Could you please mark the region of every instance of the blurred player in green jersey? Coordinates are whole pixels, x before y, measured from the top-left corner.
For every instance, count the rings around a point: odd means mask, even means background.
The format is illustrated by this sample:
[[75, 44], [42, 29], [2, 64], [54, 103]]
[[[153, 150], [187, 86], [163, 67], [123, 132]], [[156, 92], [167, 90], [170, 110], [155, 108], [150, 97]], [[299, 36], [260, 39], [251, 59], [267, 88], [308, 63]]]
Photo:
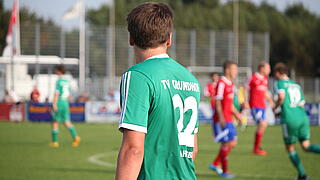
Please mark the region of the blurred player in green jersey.
[[119, 123], [119, 128], [123, 135], [122, 143], [118, 157], [116, 176], [116, 180], [157, 179], [166, 180], [173, 179], [196, 180], [194, 162], [197, 149], [198, 115], [198, 110], [200, 98], [200, 85], [194, 76], [184, 67], [167, 55], [167, 49], [171, 44], [171, 39], [173, 27], [173, 14], [170, 8], [166, 4], [153, 2], [147, 2], [139, 5], [131, 11], [127, 17], [128, 29], [130, 36], [130, 45], [133, 46], [137, 64], [125, 71], [122, 77], [121, 84], [121, 100], [122, 114]]
[[80, 141], [80, 137], [78, 136], [74, 126], [72, 125], [70, 116], [69, 103], [70, 89], [70, 85], [69, 80], [68, 80], [64, 77], [65, 71], [65, 67], [61, 65], [59, 65], [55, 67], [55, 72], [58, 76], [58, 81], [57, 79], [55, 90], [53, 104], [53, 111], [52, 116], [53, 114], [52, 129], [52, 140], [50, 144], [49, 145], [53, 147], [59, 147], [58, 139], [59, 129], [59, 123], [64, 123], [64, 124], [69, 130], [73, 139], [72, 146], [75, 147], [79, 146]]
[[292, 163], [298, 171], [298, 175], [297, 180], [303, 180], [308, 179], [302, 164], [297, 153], [295, 149], [295, 145], [298, 141], [306, 152], [320, 153], [320, 146], [310, 143], [310, 126], [308, 117], [304, 109], [304, 94], [301, 87], [295, 82], [289, 79], [288, 74], [288, 70], [285, 64], [281, 63], [277, 63], [275, 67], [274, 72], [277, 79], [275, 86], [275, 90], [278, 95], [278, 100], [275, 109], [281, 106], [281, 113], [280, 115], [283, 134], [284, 143], [289, 154], [289, 157]]

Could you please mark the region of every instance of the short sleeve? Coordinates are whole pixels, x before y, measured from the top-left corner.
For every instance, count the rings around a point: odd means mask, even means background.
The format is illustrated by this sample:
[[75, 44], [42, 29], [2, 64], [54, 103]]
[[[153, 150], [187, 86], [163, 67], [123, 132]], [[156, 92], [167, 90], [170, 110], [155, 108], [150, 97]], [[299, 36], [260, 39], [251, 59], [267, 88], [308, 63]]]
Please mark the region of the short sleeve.
[[124, 73], [121, 80], [120, 89], [121, 93], [120, 95], [121, 111], [121, 115], [119, 123], [119, 130], [121, 131], [123, 128], [140, 132], [147, 133], [148, 119], [148, 114], [150, 106], [151, 96], [152, 92], [151, 90], [153, 86], [150, 80], [143, 74], [139, 72], [133, 71], [129, 71]]
[[219, 82], [217, 86], [217, 93], [215, 99], [217, 100], [221, 100], [225, 97], [223, 97], [224, 94], [225, 84], [221, 82]]
[[205, 97], [210, 97], [211, 96], [210, 89], [210, 84], [208, 83], [205, 88], [203, 92]]
[[305, 100], [304, 93], [301, 86], [300, 86], [299, 90], [301, 95], [301, 99], [299, 104], [300, 106], [304, 106], [305, 104]]
[[61, 93], [60, 90], [61, 89], [59, 85], [60, 85], [60, 80], [57, 80], [55, 86], [55, 93]]
[[280, 83], [279, 81], [276, 81], [274, 85], [274, 91], [276, 94], [285, 93], [285, 89], [284, 88]]

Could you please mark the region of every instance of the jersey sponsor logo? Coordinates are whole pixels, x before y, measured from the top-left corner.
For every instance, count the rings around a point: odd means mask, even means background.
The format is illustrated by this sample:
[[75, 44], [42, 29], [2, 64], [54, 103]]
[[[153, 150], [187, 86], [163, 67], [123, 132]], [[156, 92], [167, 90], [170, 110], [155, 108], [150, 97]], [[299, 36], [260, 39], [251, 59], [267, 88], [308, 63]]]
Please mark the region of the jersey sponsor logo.
[[161, 80], [162, 86], [163, 84], [164, 89], [170, 89], [172, 87], [177, 90], [186, 91], [200, 92], [200, 89], [198, 83], [193, 82], [189, 82], [176, 80]]
[[193, 154], [193, 152], [190, 152], [186, 150], [181, 150], [180, 153], [180, 157], [184, 158], [184, 157], [188, 158], [192, 158]]

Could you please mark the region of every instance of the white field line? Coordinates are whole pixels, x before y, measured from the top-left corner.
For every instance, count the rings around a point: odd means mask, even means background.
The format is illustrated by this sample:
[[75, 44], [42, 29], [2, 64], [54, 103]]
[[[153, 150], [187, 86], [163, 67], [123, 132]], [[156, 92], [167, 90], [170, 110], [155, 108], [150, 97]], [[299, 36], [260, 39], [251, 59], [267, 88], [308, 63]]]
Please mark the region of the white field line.
[[[240, 173], [242, 174], [235, 174], [236, 177], [240, 177], [253, 178], [263, 178], [274, 179], [278, 178], [285, 179], [291, 179], [295, 177], [285, 176], [281, 176], [273, 175], [275, 176], [266, 175], [250, 174], [244, 174]], [[204, 174], [206, 175], [210, 175], [209, 174], [208, 172], [200, 171], [196, 171], [196, 175], [200, 175], [200, 176]], [[214, 175], [219, 176], [215, 173], [211, 174]]]
[[115, 154], [115, 151], [111, 151], [113, 152], [102, 153], [96, 154], [89, 157], [88, 156], [88, 161], [94, 164], [110, 168], [114, 168], [116, 167], [115, 164], [107, 162], [100, 160], [100, 158], [109, 156]]
[[[105, 157], [112, 155], [113, 155], [117, 152], [114, 151], [110, 151], [112, 152], [101, 153], [93, 155], [88, 158], [88, 161], [94, 164], [110, 168], [115, 168], [116, 166], [115, 164], [107, 162], [100, 160], [100, 158]], [[255, 178], [268, 178], [273, 179], [277, 178], [286, 179], [291, 179], [294, 177], [286, 176], [281, 176], [276, 175], [272, 176], [273, 175], [268, 175], [250, 174], [241, 174], [243, 173], [237, 175], [240, 177]], [[196, 169], [196, 174], [200, 175], [203, 174], [207, 175], [210, 173], [203, 171], [197, 171]], [[312, 178], [317, 178], [315, 177], [314, 177]]]

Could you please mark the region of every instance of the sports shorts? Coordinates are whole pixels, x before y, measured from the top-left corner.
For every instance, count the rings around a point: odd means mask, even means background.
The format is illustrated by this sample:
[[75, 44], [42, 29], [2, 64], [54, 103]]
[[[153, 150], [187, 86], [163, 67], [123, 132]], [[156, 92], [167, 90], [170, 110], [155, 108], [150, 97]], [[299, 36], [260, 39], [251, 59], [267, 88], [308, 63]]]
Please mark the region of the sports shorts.
[[53, 112], [52, 114], [53, 118], [53, 121], [61, 122], [65, 122], [71, 120], [70, 115], [70, 110], [68, 101], [58, 101], [57, 105], [58, 110], [57, 112]]
[[299, 141], [300, 142], [302, 142], [310, 139], [310, 126], [308, 121], [307, 121], [297, 125], [292, 123], [285, 123], [281, 124], [282, 128], [282, 131], [284, 142], [287, 145], [294, 144]]
[[225, 127], [223, 129], [220, 124], [221, 123], [215, 122], [213, 122], [213, 130], [215, 142], [221, 142], [219, 143], [225, 142], [229, 142], [233, 141], [237, 139], [237, 132], [235, 127], [233, 123], [230, 122], [226, 123]]
[[257, 123], [259, 123], [266, 120], [265, 115], [265, 110], [266, 112], [265, 108], [251, 108], [251, 114], [253, 118], [253, 120]]

